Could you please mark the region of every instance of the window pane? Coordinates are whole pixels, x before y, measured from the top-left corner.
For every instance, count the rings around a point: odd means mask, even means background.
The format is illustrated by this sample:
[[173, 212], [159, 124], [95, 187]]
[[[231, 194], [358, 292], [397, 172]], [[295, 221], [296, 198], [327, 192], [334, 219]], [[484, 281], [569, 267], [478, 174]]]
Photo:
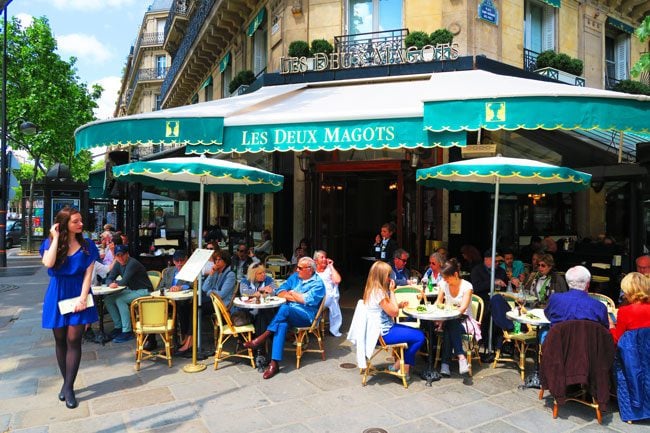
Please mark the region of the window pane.
[[364, 33], [373, 31], [373, 11], [372, 0], [350, 0], [349, 5], [349, 34], [353, 34]]
[[530, 3], [530, 44], [529, 49], [538, 53], [542, 51], [543, 17], [543, 8], [538, 5]]
[[392, 30], [402, 28], [402, 0], [379, 0], [379, 5], [380, 9], [379, 14], [380, 21], [378, 30]]

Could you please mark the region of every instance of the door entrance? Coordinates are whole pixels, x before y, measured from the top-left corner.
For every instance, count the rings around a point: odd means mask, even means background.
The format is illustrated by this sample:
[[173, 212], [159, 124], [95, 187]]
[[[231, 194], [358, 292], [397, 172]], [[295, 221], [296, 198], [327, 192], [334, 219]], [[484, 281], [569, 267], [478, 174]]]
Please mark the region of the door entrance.
[[[337, 268], [346, 274], [346, 279], [362, 276], [365, 281], [370, 262], [361, 258], [371, 255], [371, 248], [382, 224], [393, 221], [399, 228], [403, 220], [400, 212], [402, 180], [401, 172], [397, 170], [378, 171], [373, 165], [356, 164], [343, 168], [344, 164], [338, 164], [335, 172], [332, 166], [320, 167], [316, 184], [314, 225], [315, 247], [324, 249], [335, 261]], [[399, 163], [390, 168], [400, 168]], [[401, 236], [401, 229], [396, 235]]]

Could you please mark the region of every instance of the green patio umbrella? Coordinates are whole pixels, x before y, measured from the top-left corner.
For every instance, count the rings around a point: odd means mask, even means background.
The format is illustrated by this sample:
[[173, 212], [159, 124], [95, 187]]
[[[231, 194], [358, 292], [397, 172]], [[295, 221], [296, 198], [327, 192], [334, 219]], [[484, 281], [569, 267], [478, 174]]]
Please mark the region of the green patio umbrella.
[[[465, 160], [417, 170], [416, 175], [416, 182], [425, 186], [452, 190], [493, 192], [495, 197], [492, 236], [492, 258], [490, 296], [494, 295], [495, 261], [499, 196], [500, 192], [513, 193], [544, 193], [573, 192], [589, 188], [591, 175], [568, 168], [556, 166], [532, 160], [504, 157], [499, 156]], [[491, 331], [492, 323], [490, 321], [489, 350], [492, 350]]]
[[[200, 191], [200, 203], [198, 245], [202, 246], [204, 191], [220, 192], [259, 193], [270, 193], [280, 191], [283, 186], [283, 176], [245, 165], [228, 161], [203, 157], [177, 157], [151, 161], [141, 161], [113, 167], [113, 174], [117, 180], [124, 181], [139, 182], [143, 184], [161, 186], [161, 184], [171, 189], [196, 190]], [[197, 336], [197, 344], [193, 344], [192, 364], [185, 371], [192, 372], [204, 370], [205, 366], [196, 364], [197, 348], [200, 344], [200, 336], [197, 330], [197, 289], [193, 295], [193, 335]], [[199, 278], [199, 289], [201, 285], [201, 279]]]

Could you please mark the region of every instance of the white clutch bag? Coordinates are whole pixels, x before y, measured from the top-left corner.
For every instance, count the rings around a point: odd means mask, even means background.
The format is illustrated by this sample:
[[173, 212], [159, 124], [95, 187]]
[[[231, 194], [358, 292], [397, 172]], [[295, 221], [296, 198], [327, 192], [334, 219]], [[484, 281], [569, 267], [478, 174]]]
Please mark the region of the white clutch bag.
[[[58, 307], [61, 314], [63, 315], [71, 313], [74, 311], [74, 307], [78, 301], [79, 301], [80, 297], [75, 297], [71, 298], [65, 299], [58, 302]], [[93, 307], [94, 303], [93, 296], [89, 293], [86, 299], [86, 304], [87, 308]]]

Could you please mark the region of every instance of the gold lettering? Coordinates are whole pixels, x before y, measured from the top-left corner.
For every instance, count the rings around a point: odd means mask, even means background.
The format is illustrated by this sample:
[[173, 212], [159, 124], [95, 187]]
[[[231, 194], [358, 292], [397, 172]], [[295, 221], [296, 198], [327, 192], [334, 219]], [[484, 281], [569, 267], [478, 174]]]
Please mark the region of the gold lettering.
[[314, 63], [315, 61], [314, 70], [317, 71], [322, 71], [327, 69], [328, 65], [328, 58], [326, 54], [322, 53], [316, 53], [314, 56]]
[[330, 69], [332, 70], [336, 70], [340, 69], [340, 63], [339, 54], [337, 53], [331, 53], [330, 56]]

